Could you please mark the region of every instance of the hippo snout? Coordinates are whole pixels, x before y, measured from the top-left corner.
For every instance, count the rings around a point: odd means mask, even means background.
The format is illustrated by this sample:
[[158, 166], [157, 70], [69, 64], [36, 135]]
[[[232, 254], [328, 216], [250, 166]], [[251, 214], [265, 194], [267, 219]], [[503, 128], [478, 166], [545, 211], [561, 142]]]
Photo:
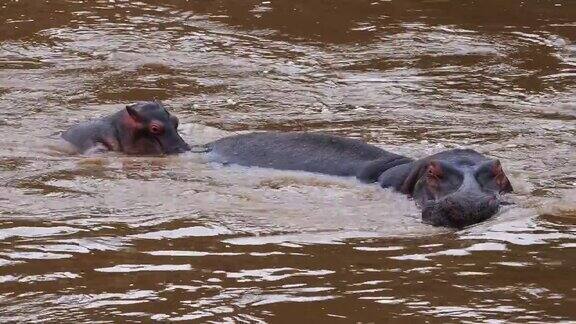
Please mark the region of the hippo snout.
[[445, 226], [458, 228], [462, 228], [466, 226], [481, 222], [493, 216], [499, 210], [499, 200], [493, 196], [471, 199], [461, 199], [449, 196], [441, 200], [427, 203], [424, 207], [422, 213], [423, 222], [436, 226]]

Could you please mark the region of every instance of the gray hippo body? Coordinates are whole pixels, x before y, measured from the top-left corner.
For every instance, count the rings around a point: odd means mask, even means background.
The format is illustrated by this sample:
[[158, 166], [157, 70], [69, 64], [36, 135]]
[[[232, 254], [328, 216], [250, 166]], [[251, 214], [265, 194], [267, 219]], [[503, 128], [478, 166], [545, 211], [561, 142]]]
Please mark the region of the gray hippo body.
[[512, 187], [502, 169], [499, 161], [491, 159], [473, 150], [465, 149], [449, 150], [416, 160], [389, 152], [359, 140], [317, 133], [284, 133], [267, 132], [245, 134], [223, 138], [205, 145], [209, 161], [225, 164], [232, 164], [288, 170], [298, 170], [340, 176], [353, 176], [364, 182], [377, 182], [384, 188], [390, 188], [413, 197], [422, 209], [423, 222], [438, 226], [461, 227], [483, 221], [496, 213], [500, 205], [500, 194], [512, 191]]
[[391, 167], [398, 164], [413, 161], [402, 156], [388, 152], [375, 146], [367, 144], [359, 140], [316, 133], [281, 133], [267, 132], [265, 133], [253, 133], [227, 137], [208, 144], [207, 145], [209, 161], [225, 164], [234, 164], [246, 166], [253, 166], [285, 170], [298, 170], [340, 176], [355, 176], [364, 181], [369, 182], [375, 181], [374, 175], [366, 172], [374, 161], [379, 161]]

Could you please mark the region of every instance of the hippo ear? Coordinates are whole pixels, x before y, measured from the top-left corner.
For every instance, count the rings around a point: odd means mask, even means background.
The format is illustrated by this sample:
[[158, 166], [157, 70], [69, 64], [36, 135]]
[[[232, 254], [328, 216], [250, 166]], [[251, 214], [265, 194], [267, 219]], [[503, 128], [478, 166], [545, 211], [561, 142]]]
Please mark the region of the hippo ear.
[[172, 115], [170, 115], [170, 120], [173, 125], [175, 129], [178, 129], [179, 124], [179, 120], [176, 116]]
[[407, 195], [411, 195], [413, 192], [417, 182], [422, 176], [426, 172], [428, 164], [427, 161], [421, 161], [414, 164], [413, 168], [410, 170], [402, 184], [398, 190], [400, 192]]
[[126, 108], [127, 116], [123, 119], [124, 125], [130, 129], [136, 130], [140, 130], [144, 128], [145, 126], [145, 122], [142, 117], [138, 111], [135, 107], [135, 105], [127, 105]]
[[126, 108], [126, 110], [129, 115], [129, 116], [133, 118], [135, 122], [142, 123], [143, 121], [139, 113], [135, 108], [135, 105], [127, 105]]
[[505, 174], [503, 169], [499, 160], [495, 160], [492, 165], [492, 173], [493, 171], [495, 181], [499, 188], [501, 193], [508, 193], [513, 191], [513, 188], [509, 180]]

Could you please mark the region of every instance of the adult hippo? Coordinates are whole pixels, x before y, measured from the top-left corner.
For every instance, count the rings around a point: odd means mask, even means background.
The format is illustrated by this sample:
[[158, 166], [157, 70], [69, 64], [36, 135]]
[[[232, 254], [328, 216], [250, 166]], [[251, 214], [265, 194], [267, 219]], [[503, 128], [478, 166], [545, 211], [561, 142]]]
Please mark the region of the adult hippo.
[[391, 153], [372, 145], [367, 144], [359, 140], [316, 133], [282, 133], [266, 132], [246, 134], [228, 137], [206, 144], [205, 148], [209, 160], [213, 162], [289, 170], [299, 170], [339, 176], [354, 176], [364, 182], [377, 182], [384, 188], [392, 188], [415, 199], [422, 210], [422, 218], [424, 222], [437, 226], [447, 226], [459, 228], [486, 220], [497, 212], [501, 203], [499, 195], [513, 191], [512, 187], [498, 160], [491, 159], [471, 149], [456, 149], [445, 151], [417, 160]]
[[85, 122], [71, 128], [62, 134], [62, 138], [71, 144], [78, 153], [87, 154], [99, 153], [109, 151], [117, 151], [129, 154], [150, 155], [155, 155], [181, 153], [191, 149], [178, 134], [178, 118], [172, 115], [158, 102], [153, 102], [141, 102], [127, 106], [114, 114], [95, 120]]

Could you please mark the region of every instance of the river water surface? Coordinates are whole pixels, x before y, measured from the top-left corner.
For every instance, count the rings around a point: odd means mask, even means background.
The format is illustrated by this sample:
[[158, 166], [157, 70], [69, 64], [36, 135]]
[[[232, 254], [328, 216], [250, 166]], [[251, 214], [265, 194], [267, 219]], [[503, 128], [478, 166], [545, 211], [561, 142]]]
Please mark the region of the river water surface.
[[[572, 0], [387, 0], [325, 1], [179, 0], [163, 1], [1, 0], [0, 9], [0, 322], [79, 322], [174, 321], [259, 323], [422, 322], [549, 322], [576, 321], [576, 2]], [[77, 122], [114, 112], [127, 103], [158, 98], [181, 119], [183, 137], [191, 143], [202, 143], [227, 135], [254, 130], [317, 131], [359, 138], [397, 153], [419, 157], [448, 148], [470, 147], [503, 161], [516, 192], [507, 199], [514, 202], [489, 221], [458, 231], [421, 225], [419, 209], [405, 196], [354, 180], [303, 173], [216, 166], [204, 162], [200, 154], [146, 158], [112, 154], [94, 157], [69, 156], [50, 148], [61, 132]]]

